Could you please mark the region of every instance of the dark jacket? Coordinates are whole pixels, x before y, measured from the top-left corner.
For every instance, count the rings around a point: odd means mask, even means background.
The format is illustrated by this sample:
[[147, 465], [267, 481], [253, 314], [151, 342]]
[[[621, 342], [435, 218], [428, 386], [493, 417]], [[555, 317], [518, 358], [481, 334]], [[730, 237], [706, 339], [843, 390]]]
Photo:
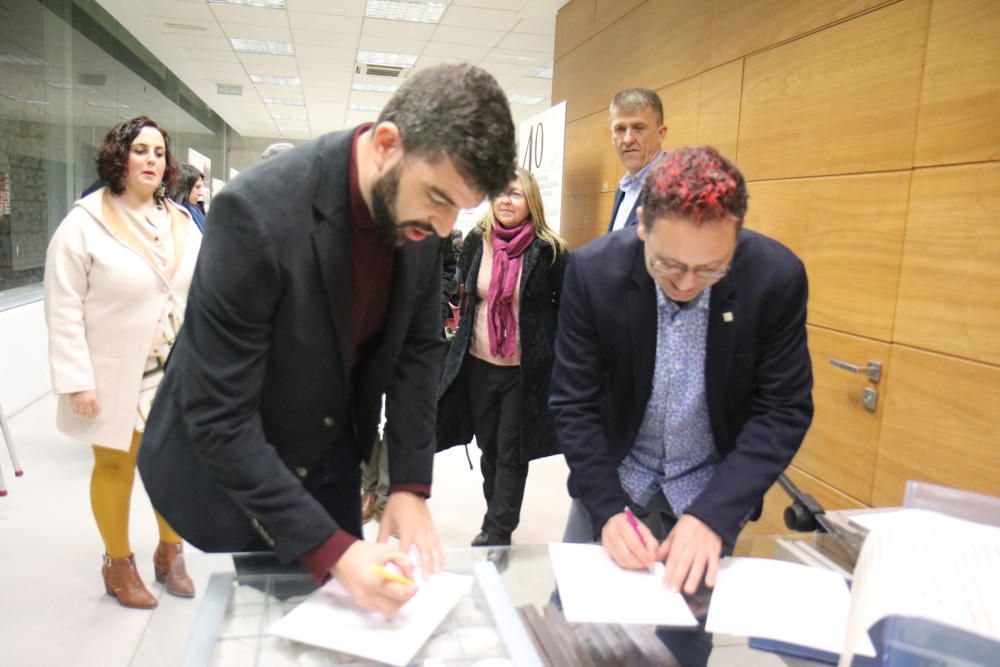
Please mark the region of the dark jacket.
[[382, 394], [387, 394], [389, 466], [394, 485], [430, 485], [433, 465], [435, 396], [443, 349], [440, 309], [440, 243], [435, 239], [397, 249], [389, 307], [384, 329], [352, 367], [352, 271], [349, 172], [353, 131], [330, 133], [249, 168], [214, 199], [181, 330], [147, 424], [137, 465], [154, 506], [184, 538], [205, 551], [230, 551], [251, 548], [263, 539], [283, 561], [296, 560], [328, 539], [340, 526], [305, 486], [331, 456], [341, 461], [338, 448], [355, 447], [347, 459], [369, 458], [379, 420]]
[[[783, 245], [759, 233], [742, 230], [729, 273], [712, 287], [706, 345], [705, 389], [709, 418], [716, 449], [722, 460], [710, 483], [685, 511], [703, 521], [731, 546], [745, 523], [759, 516], [763, 496], [798, 450], [812, 419], [812, 373], [806, 335], [807, 278], [802, 262]], [[616, 469], [632, 447], [651, 394], [657, 341], [656, 285], [645, 268], [643, 246], [634, 229], [623, 229], [597, 239], [570, 256], [560, 312], [550, 403], [555, 416], [559, 445], [570, 469], [569, 494], [581, 500], [593, 519], [595, 536], [610, 517], [622, 511], [628, 499]]]
[[[563, 275], [566, 263], [566, 253], [559, 254], [553, 265], [553, 248], [546, 242], [536, 238], [522, 256], [520, 288], [519, 336], [521, 352], [520, 378], [521, 382], [521, 420], [520, 443], [521, 461], [525, 462], [557, 453], [551, 412], [548, 408], [548, 392], [554, 358], [554, 348]], [[477, 227], [468, 234], [463, 245], [460, 268], [463, 277], [467, 302], [464, 306], [460, 327], [451, 343], [444, 365], [439, 392], [437, 431], [439, 451], [455, 445], [470, 443], [474, 435], [465, 365], [474, 325], [476, 307], [480, 305], [476, 288], [483, 251], [483, 236], [481, 228]]]

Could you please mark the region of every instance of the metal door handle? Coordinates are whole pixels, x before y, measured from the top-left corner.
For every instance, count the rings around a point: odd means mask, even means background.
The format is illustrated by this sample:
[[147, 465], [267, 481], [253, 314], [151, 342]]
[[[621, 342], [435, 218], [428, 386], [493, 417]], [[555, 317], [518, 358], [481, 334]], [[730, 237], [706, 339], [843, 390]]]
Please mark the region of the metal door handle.
[[866, 373], [868, 379], [876, 383], [880, 381], [882, 368], [881, 362], [875, 361], [868, 361], [865, 366], [859, 366], [834, 358], [829, 359], [831, 365], [846, 371], [853, 373]]

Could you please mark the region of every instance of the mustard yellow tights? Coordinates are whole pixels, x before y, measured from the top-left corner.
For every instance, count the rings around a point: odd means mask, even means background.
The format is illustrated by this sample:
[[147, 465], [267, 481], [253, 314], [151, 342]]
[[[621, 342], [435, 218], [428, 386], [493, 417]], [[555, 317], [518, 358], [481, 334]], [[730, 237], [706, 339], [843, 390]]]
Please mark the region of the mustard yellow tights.
[[[142, 433], [134, 432], [129, 452], [93, 444], [95, 460], [90, 486], [92, 510], [107, 552], [113, 558], [128, 557], [132, 552], [128, 537], [130, 502], [135, 475], [137, 456]], [[181, 543], [181, 538], [167, 523], [160, 514], [156, 512], [160, 540], [167, 543]]]

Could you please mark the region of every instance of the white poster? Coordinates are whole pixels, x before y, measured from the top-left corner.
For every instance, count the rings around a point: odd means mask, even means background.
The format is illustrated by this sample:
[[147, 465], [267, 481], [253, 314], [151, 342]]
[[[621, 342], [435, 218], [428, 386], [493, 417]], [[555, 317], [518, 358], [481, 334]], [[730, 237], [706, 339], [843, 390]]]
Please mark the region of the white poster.
[[520, 126], [519, 139], [519, 165], [532, 172], [539, 184], [545, 212], [546, 223], [559, 234], [560, 226], [566, 107], [565, 101], [561, 103], [522, 122]]

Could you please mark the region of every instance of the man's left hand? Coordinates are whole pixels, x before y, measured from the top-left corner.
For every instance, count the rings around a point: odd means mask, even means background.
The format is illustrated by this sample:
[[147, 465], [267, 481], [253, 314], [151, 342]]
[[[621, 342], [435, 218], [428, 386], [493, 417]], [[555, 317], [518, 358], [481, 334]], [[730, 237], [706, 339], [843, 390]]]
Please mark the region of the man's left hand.
[[386, 542], [391, 535], [398, 535], [401, 551], [408, 553], [414, 545], [417, 549], [425, 578], [441, 570], [444, 563], [443, 551], [439, 536], [424, 498], [409, 491], [396, 491], [390, 495], [381, 519], [377, 542]]
[[679, 592], [683, 583], [683, 591], [689, 595], [696, 592], [703, 576], [707, 587], [713, 587], [718, 570], [722, 547], [722, 540], [710, 527], [692, 515], [682, 515], [657, 551], [658, 560], [666, 559], [664, 583], [670, 591]]

